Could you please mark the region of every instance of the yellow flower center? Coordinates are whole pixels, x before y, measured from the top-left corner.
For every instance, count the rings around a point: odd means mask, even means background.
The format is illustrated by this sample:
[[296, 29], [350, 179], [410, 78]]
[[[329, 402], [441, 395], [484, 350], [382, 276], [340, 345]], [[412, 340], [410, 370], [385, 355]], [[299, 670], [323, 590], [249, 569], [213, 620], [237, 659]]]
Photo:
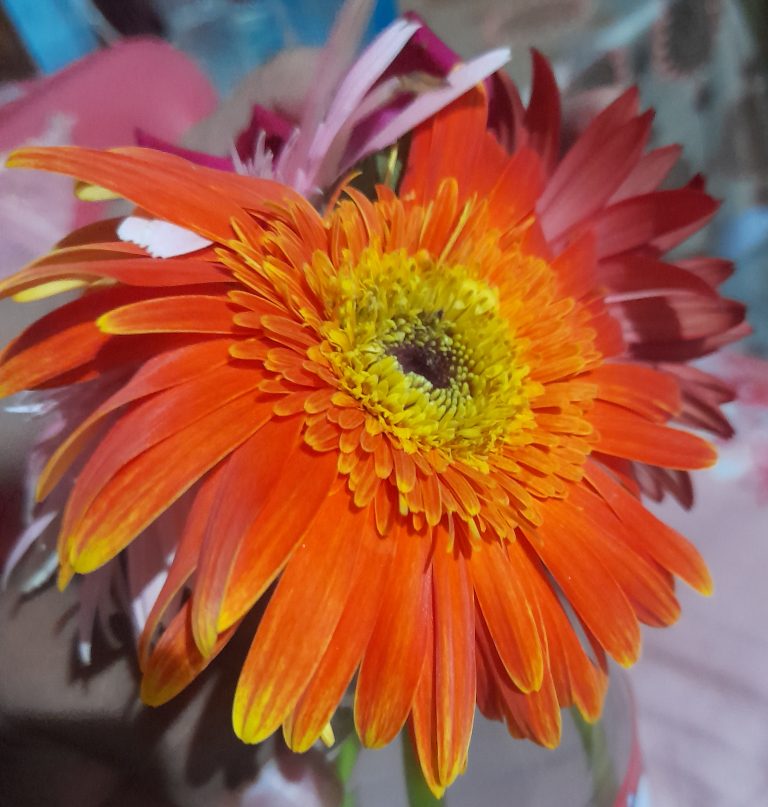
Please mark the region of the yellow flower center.
[[485, 455], [533, 421], [529, 402], [532, 390], [528, 367], [521, 359], [521, 342], [515, 338], [513, 326], [500, 314], [498, 292], [464, 265], [445, 265], [423, 250], [411, 256], [404, 249], [383, 254], [375, 245], [364, 249], [356, 263], [344, 263], [332, 276], [326, 275], [326, 320], [322, 329], [326, 342], [325, 353], [346, 392], [358, 400], [382, 430], [395, 437], [406, 451], [440, 447], [464, 455]]

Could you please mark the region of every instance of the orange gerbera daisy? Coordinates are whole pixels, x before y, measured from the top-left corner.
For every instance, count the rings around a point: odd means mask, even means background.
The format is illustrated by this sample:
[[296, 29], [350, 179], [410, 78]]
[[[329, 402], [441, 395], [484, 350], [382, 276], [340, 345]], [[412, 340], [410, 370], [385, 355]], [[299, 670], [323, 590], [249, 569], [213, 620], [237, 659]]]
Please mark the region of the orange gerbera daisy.
[[[711, 209], [695, 189], [669, 219], [615, 218], [615, 233], [585, 225], [553, 249], [535, 212], [546, 183], [541, 157], [526, 145], [509, 157], [486, 130], [486, 96], [477, 89], [415, 131], [400, 195], [383, 186], [372, 201], [351, 187], [321, 215], [300, 195], [274, 182], [224, 174], [148, 150], [22, 149], [10, 164], [64, 172], [119, 193], [149, 214], [196, 232], [214, 244], [186, 257], [159, 260], [114, 238], [114, 222], [87, 228], [45, 258], [3, 283], [3, 292], [29, 297], [81, 286], [88, 292], [37, 322], [4, 352], [0, 369], [1, 392], [75, 384], [120, 370], [131, 374], [59, 447], [40, 477], [38, 494], [44, 497], [84, 455], [62, 519], [59, 550], [62, 584], [111, 560], [182, 496], [189, 501], [188, 517], [170, 571], [141, 637], [142, 695], [147, 704], [162, 704], [181, 690], [215, 657], [244, 617], [276, 582], [243, 667], [234, 700], [234, 731], [247, 742], [259, 742], [281, 727], [289, 747], [302, 752], [322, 736], [354, 675], [356, 731], [368, 747], [388, 743], [409, 719], [425, 778], [439, 794], [465, 767], [476, 701], [485, 713], [505, 720], [512, 734], [552, 746], [560, 739], [560, 707], [574, 705], [590, 720], [598, 717], [606, 684], [605, 652], [626, 666], [639, 656], [639, 622], [666, 626], [678, 617], [674, 576], [706, 594], [711, 580], [696, 550], [641, 505], [630, 461], [678, 471], [706, 467], [716, 459], [713, 448], [699, 437], [666, 424], [682, 410], [678, 377], [629, 358], [619, 320], [609, 312], [597, 267], [598, 239], [620, 238], [628, 226], [640, 244], [696, 223]], [[578, 207], [581, 189], [566, 185], [558, 193]], [[167, 610], [182, 590], [189, 595], [175, 615]], [[605, 159], [638, 161], [618, 150]]]

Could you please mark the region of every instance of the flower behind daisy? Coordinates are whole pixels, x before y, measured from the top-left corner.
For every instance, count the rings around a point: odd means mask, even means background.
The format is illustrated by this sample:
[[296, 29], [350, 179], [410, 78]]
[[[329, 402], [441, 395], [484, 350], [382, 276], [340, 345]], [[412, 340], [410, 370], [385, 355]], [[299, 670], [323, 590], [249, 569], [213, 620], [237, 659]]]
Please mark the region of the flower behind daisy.
[[[371, 200], [349, 185], [324, 214], [280, 183], [221, 173], [149, 150], [22, 149], [11, 164], [65, 172], [123, 195], [150, 215], [188, 229], [214, 243], [186, 257], [159, 260], [116, 240], [110, 226], [86, 232], [1, 285], [6, 294], [81, 284], [87, 293], [35, 324], [4, 352], [0, 373], [2, 393], [79, 383], [121, 369], [131, 376], [62, 443], [39, 478], [39, 495], [71, 482], [60, 538], [61, 583], [95, 570], [119, 554], [177, 500], [189, 509], [171, 568], [141, 636], [142, 696], [149, 704], [162, 704], [183, 689], [218, 653], [246, 615], [273, 586], [234, 695], [234, 729], [247, 742], [260, 742], [281, 727], [290, 748], [302, 752], [326, 733], [336, 707], [353, 680], [356, 729], [369, 747], [388, 743], [408, 720], [425, 777], [438, 794], [465, 768], [475, 706], [505, 721], [511, 733], [553, 747], [559, 740], [561, 707], [575, 705], [588, 720], [598, 717], [606, 685], [606, 654], [629, 666], [640, 653], [639, 622], [667, 626], [678, 617], [675, 576], [706, 594], [710, 577], [695, 548], [642, 507], [639, 488], [653, 478], [662, 488], [715, 461], [711, 445], [669, 421], [691, 419], [697, 387], [681, 363], [736, 336], [744, 312], [718, 295], [706, 260], [686, 266], [663, 262], [662, 254], [712, 215], [714, 203], [696, 183], [680, 191], [655, 190], [677, 155], [661, 149], [643, 156], [650, 126], [631, 93], [615, 102], [559, 162], [557, 98], [548, 68], [538, 59], [536, 87], [527, 112], [520, 107], [515, 149], [509, 156], [487, 130], [487, 96], [477, 88], [415, 130], [400, 192], [381, 185]], [[72, 483], [67, 468], [82, 455], [85, 465]], [[668, 304], [659, 315], [642, 304], [656, 298]]]

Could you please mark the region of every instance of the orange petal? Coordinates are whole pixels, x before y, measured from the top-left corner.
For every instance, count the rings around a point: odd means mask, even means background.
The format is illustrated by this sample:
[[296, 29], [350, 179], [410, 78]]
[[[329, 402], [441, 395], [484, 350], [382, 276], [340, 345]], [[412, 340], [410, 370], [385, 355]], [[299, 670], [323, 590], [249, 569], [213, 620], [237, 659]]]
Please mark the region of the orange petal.
[[106, 188], [135, 203], [151, 214], [194, 231], [215, 241], [225, 242], [234, 236], [231, 220], [245, 221], [248, 217], [242, 207], [234, 203], [223, 193], [208, 186], [203, 178], [203, 171], [187, 161], [158, 158], [147, 150], [135, 150], [131, 155], [72, 147], [29, 147], [16, 150], [6, 162], [9, 167], [34, 168], [62, 173]]
[[568, 247], [551, 262], [552, 268], [558, 276], [558, 281], [562, 295], [581, 299], [593, 290], [597, 282], [596, 273], [597, 262], [595, 240], [592, 232], [588, 231], [569, 243]]
[[516, 567], [511, 563], [505, 547], [496, 539], [483, 543], [480, 548], [472, 552], [470, 567], [476, 596], [488, 626], [491, 636], [506, 670], [514, 683], [523, 691], [540, 689], [544, 668], [544, 654], [537, 628], [535, 605], [532, 601], [522, 576], [527, 570], [523, 567]]
[[224, 283], [232, 279], [225, 270], [208, 261], [191, 259], [155, 259], [144, 256], [109, 258], [99, 251], [104, 245], [95, 245], [90, 249], [74, 249], [67, 252], [56, 261], [41, 265], [35, 263], [0, 282], [0, 297], [6, 297], [53, 281], [73, 278], [88, 281], [105, 278], [130, 286], [153, 287], [166, 287], [201, 284]]
[[33, 389], [60, 377], [72, 370], [89, 363], [112, 338], [98, 330], [94, 321], [100, 314], [116, 306], [135, 301], [140, 295], [136, 290], [120, 289], [110, 289], [92, 293], [64, 305], [38, 320], [7, 346], [0, 356], [0, 396], [6, 396], [24, 389]]
[[580, 510], [581, 516], [591, 533], [591, 542], [609, 573], [616, 581], [630, 600], [639, 618], [646, 623], [659, 627], [672, 624], [680, 617], [680, 606], [674, 595], [674, 586], [671, 576], [663, 573], [653, 561], [649, 561], [645, 555], [637, 553], [624, 538], [626, 530], [610, 509], [600, 498], [584, 488], [578, 487], [572, 491], [569, 501]]
[[44, 499], [60, 480], [85, 445], [95, 429], [107, 415], [133, 401], [195, 379], [211, 369], [226, 363], [228, 359], [228, 340], [211, 340], [160, 353], [146, 361], [126, 384], [106, 401], [74, 431], [64, 441], [53, 454], [38, 478], [37, 491], [38, 500]]
[[[331, 487], [337, 478], [336, 457], [331, 453], [320, 455], [303, 445], [291, 453], [286, 464], [286, 470], [270, 487], [266, 501], [260, 515], [243, 535], [235, 554], [219, 615], [217, 629], [222, 632], [245, 614], [262, 595], [283, 567], [292, 552], [307, 532], [315, 527], [315, 522]], [[317, 529], [325, 529], [318, 522]]]
[[626, 539], [640, 551], [647, 554], [663, 567], [679, 577], [702, 594], [709, 595], [712, 591], [712, 580], [705, 563], [696, 548], [681, 535], [650, 513], [636, 497], [614, 481], [595, 463], [590, 462], [587, 466], [587, 478], [627, 528]]
[[241, 672], [234, 699], [233, 722], [235, 732], [245, 742], [258, 743], [270, 736], [286, 718], [302, 693], [327, 648], [350, 594], [350, 576], [353, 570], [359, 545], [357, 540], [361, 525], [367, 514], [354, 506], [346, 489], [340, 488], [326, 502], [314, 524], [293, 554], [266, 609]]
[[692, 470], [710, 467], [717, 461], [717, 453], [712, 445], [694, 434], [653, 423], [625, 408], [597, 400], [588, 415], [600, 437], [595, 449], [608, 454], [654, 465], [681, 470]]
[[438, 758], [438, 724], [435, 694], [435, 646], [433, 602], [431, 596], [427, 601], [424, 616], [427, 626], [425, 641], [426, 651], [420, 678], [413, 701], [411, 716], [409, 723], [410, 733], [415, 751], [426, 783], [437, 799], [442, 798], [445, 788], [441, 781]]
[[313, 243], [322, 243], [323, 228], [319, 214], [302, 196], [291, 188], [276, 181], [219, 170], [188, 162], [184, 158], [151, 148], [130, 146], [113, 149], [114, 154], [127, 156], [147, 165], [152, 170], [163, 176], [186, 178], [192, 171], [206, 187], [211, 188], [246, 210], [274, 215], [278, 205], [290, 202], [292, 219], [305, 235], [312, 231], [316, 237]]
[[159, 706], [173, 698], [198, 676], [225, 646], [234, 633], [237, 625], [220, 636], [214, 651], [209, 657], [202, 657], [194, 643], [189, 622], [189, 606], [187, 602], [174, 618], [158, 642], [145, 666], [141, 684], [141, 700], [149, 706]]
[[488, 195], [488, 202], [491, 224], [508, 229], [517, 224], [525, 217], [532, 213], [541, 192], [544, 182], [544, 176], [541, 161], [535, 151], [529, 148], [522, 148], [505, 161], [504, 165]]
[[211, 504], [222, 473], [223, 464], [219, 464], [201, 483], [189, 512], [172, 562], [165, 581], [161, 590], [156, 598], [138, 641], [138, 651], [140, 666], [145, 669], [150, 653], [150, 644], [157, 628], [173, 598], [179, 593], [196, 568]]
[[443, 787], [448, 787], [465, 767], [472, 730], [476, 695], [475, 637], [474, 632], [474, 605], [471, 583], [465, 559], [459, 551], [447, 552], [445, 546], [437, 545], [433, 557], [433, 574], [432, 579], [434, 618], [434, 700], [437, 724], [437, 756], [439, 780]]
[[528, 542], [544, 563], [576, 612], [594, 634], [601, 645], [623, 666], [629, 666], [637, 660], [640, 648], [640, 633], [634, 610], [620, 586], [607, 570], [595, 541], [593, 527], [585, 521], [577, 507], [551, 498], [545, 503], [543, 524], [534, 531], [525, 531]]
[[493, 186], [504, 166], [505, 158], [500, 148], [496, 146], [494, 165], [490, 164], [484, 151], [480, 160], [481, 149], [486, 140], [487, 108], [487, 94], [479, 87], [470, 91], [415, 129], [409, 151], [408, 170], [403, 180], [400, 195], [402, 199], [413, 193], [417, 202], [427, 203], [437, 195], [438, 188], [445, 178], [453, 178], [458, 182], [459, 194], [458, 200], [461, 204], [481, 186], [485, 193]]
[[601, 649], [597, 648], [597, 662], [592, 661], [584, 649], [575, 629], [552, 588], [539, 561], [528, 552], [519, 541], [510, 544], [508, 550], [511, 557], [520, 555], [520, 565], [527, 563], [529, 569], [528, 578], [536, 597], [543, 629], [546, 634], [549, 669], [560, 706], [568, 707], [575, 704], [587, 719], [594, 720], [599, 716], [607, 687], [608, 678], [604, 655]]
[[670, 417], [679, 414], [681, 407], [680, 385], [674, 376], [643, 365], [613, 362], [604, 364], [591, 371], [585, 379], [598, 385], [598, 399], [628, 408], [639, 415], [658, 422], [666, 422]]
[[414, 532], [407, 521], [400, 519], [384, 539], [396, 543], [391, 584], [382, 593], [381, 609], [363, 660], [358, 678], [354, 709], [357, 732], [366, 746], [379, 747], [391, 741], [401, 729], [410, 709], [423, 665], [428, 620], [425, 611], [426, 603], [431, 596], [431, 566], [428, 557], [432, 541], [426, 534]]
[[358, 538], [360, 544], [357, 563], [350, 581], [350, 595], [330, 643], [317, 669], [297, 704], [294, 712], [284, 727], [285, 740], [293, 751], [302, 752], [311, 747], [329, 721], [347, 688], [368, 644], [378, 613], [385, 586], [389, 585], [389, 578], [394, 552], [394, 541], [379, 536], [369, 510], [368, 523]]
[[[250, 390], [255, 390], [263, 376], [256, 367], [235, 367], [227, 364], [212, 367], [186, 383], [179, 384], [136, 403], [121, 417], [100, 442], [78, 477], [63, 517], [62, 532], [69, 533], [99, 492], [119, 470], [142, 453], [204, 418]], [[192, 431], [196, 439], [204, 443], [206, 439], [205, 433]], [[264, 418], [264, 406], [260, 415]], [[244, 432], [243, 440], [249, 435]]]
[[271, 406], [256, 403], [253, 391], [249, 391], [148, 449], [122, 467], [100, 490], [87, 509], [64, 538], [64, 551], [75, 571], [82, 573], [94, 570], [113, 557], [121, 550], [211, 468], [260, 428], [271, 416]]
[[476, 624], [476, 633], [478, 640], [478, 655], [483, 657], [486, 670], [490, 677], [490, 685], [493, 691], [496, 705], [505, 722], [510, 733], [515, 737], [529, 739], [551, 749], [556, 747], [560, 742], [561, 724], [560, 707], [548, 665], [546, 665], [541, 687], [537, 692], [523, 693], [513, 685], [506, 673], [496, 651], [483, 619], [479, 617]]
[[114, 309], [101, 316], [96, 323], [104, 333], [124, 335], [129, 334], [179, 332], [229, 334], [236, 332], [233, 316], [239, 309], [224, 297], [199, 295], [183, 295], [159, 299], [147, 300]]
[[[230, 573], [238, 547], [252, 525], [269, 505], [271, 488], [296, 448], [303, 420], [295, 417], [270, 423], [233, 452], [226, 462], [208, 512], [192, 600], [192, 630], [201, 653], [206, 656], [213, 650], [218, 633], [218, 619], [227, 586], [231, 584]], [[261, 540], [265, 543], [270, 539], [265, 535]]]

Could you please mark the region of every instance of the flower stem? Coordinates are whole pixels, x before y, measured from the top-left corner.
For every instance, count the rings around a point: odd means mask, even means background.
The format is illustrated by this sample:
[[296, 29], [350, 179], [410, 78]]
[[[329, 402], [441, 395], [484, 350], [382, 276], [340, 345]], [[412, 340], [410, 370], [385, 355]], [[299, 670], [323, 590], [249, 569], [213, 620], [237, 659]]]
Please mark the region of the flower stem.
[[409, 807], [445, 807], [445, 800], [436, 798], [428, 788], [415, 755], [410, 736], [405, 730], [401, 736], [401, 740], [406, 789]]
[[337, 776], [344, 789], [344, 796], [341, 807], [355, 807], [355, 797], [353, 792], [349, 788], [349, 784], [360, 750], [360, 741], [355, 731], [352, 731], [339, 747], [338, 755], [335, 762]]
[[612, 804], [618, 789], [618, 785], [612, 757], [608, 745], [605, 729], [602, 721], [598, 721], [592, 724], [585, 720], [575, 707], [570, 710], [587, 759], [587, 763], [592, 776], [593, 804], [598, 806]]

